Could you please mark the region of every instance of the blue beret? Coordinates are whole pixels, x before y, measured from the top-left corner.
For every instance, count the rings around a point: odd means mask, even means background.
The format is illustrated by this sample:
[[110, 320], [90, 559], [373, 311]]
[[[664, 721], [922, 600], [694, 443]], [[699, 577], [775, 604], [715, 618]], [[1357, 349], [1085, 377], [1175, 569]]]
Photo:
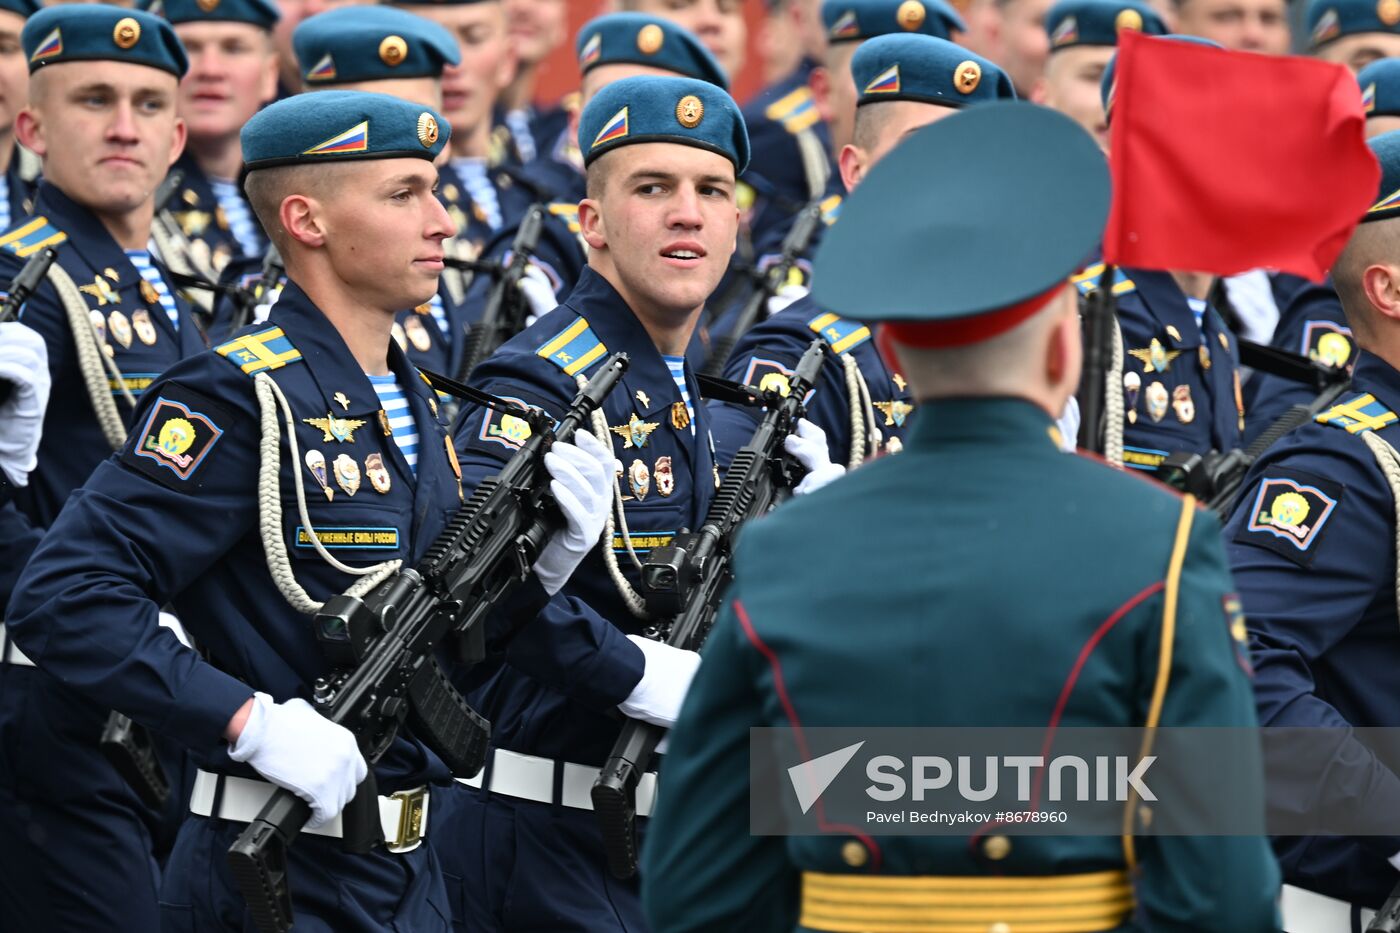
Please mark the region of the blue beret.
[[1306, 22], [1309, 33], [1309, 48], [1314, 51], [1329, 42], [1347, 35], [1372, 32], [1400, 33], [1400, 0], [1310, 0], [1306, 10]]
[[1362, 218], [1362, 222], [1390, 219], [1400, 217], [1400, 129], [1373, 137], [1367, 142], [1381, 167], [1381, 178], [1376, 202]]
[[[975, 321], [1031, 299], [1064, 282], [1093, 253], [1102, 237], [1109, 204], [1110, 185], [1107, 162], [1091, 137], [1068, 117], [1049, 109], [1018, 101], [998, 101], [957, 113], [917, 131], [879, 162], [843, 203], [840, 221], [828, 229], [815, 259], [812, 298], [818, 306], [860, 321], [923, 322]], [[1013, 263], [1004, 261], [1007, 242], [1034, 244]]]
[[333, 161], [415, 157], [433, 161], [450, 139], [450, 125], [438, 112], [393, 96], [368, 92], [328, 90], [312, 94], [297, 95], [275, 102], [255, 115], [240, 131], [244, 162], [249, 170], [296, 164], [316, 164]]
[[1388, 58], [1375, 61], [1361, 70], [1356, 76], [1361, 89], [1363, 108], [1367, 117], [1378, 116], [1400, 116], [1400, 58]]
[[445, 64], [458, 64], [461, 60], [458, 42], [448, 30], [434, 21], [392, 7], [355, 5], [336, 8], [302, 21], [293, 32], [293, 46], [302, 76], [308, 86], [395, 78], [440, 77]]
[[883, 35], [911, 32], [950, 39], [952, 31], [967, 32], [967, 27], [956, 11], [943, 0], [824, 0], [821, 8], [829, 42], [859, 41]]
[[1125, 30], [1142, 32], [1147, 35], [1160, 36], [1168, 32], [1163, 20], [1152, 8], [1138, 0], [1060, 0], [1050, 9], [1044, 25], [1049, 36], [1051, 51], [1080, 45], [1101, 46], [1116, 46], [1119, 32]]
[[1001, 98], [1015, 98], [1015, 92], [1007, 75], [995, 64], [947, 40], [921, 34], [902, 34], [877, 37], [862, 44], [851, 58], [851, 73], [860, 96], [856, 106], [887, 101], [908, 100], [956, 108]]
[[249, 24], [271, 30], [280, 18], [280, 11], [271, 0], [151, 0], [141, 7], [154, 15], [163, 16], [173, 24], [192, 22], [237, 22]]
[[31, 74], [43, 65], [74, 61], [110, 60], [145, 65], [182, 77], [188, 68], [188, 60], [183, 47], [168, 22], [145, 12], [101, 4], [65, 4], [40, 10], [28, 19], [20, 36]]
[[725, 90], [710, 83], [690, 78], [652, 77], [632, 77], [611, 83], [597, 93], [583, 110], [579, 124], [579, 141], [586, 165], [605, 152], [631, 143], [666, 142], [706, 149], [725, 156], [734, 162], [738, 175], [748, 166], [750, 151], [747, 130], [738, 106]]
[[631, 64], [655, 67], [687, 77], [709, 82], [727, 90], [729, 81], [718, 61], [691, 32], [666, 19], [635, 13], [617, 13], [594, 18], [582, 27], [576, 40], [576, 52], [581, 72], [586, 73], [594, 67], [610, 64]]
[[41, 7], [37, 0], [0, 0], [0, 9], [6, 10], [27, 18], [37, 12]]
[[[1100, 91], [1106, 114], [1111, 116], [1116, 87], [1116, 61], [1117, 53], [1115, 52], [1105, 69], [1101, 82]], [[1160, 37], [1173, 41], [1197, 44], [1219, 49], [1225, 49], [1223, 45], [1212, 40], [1197, 36], [1174, 34], [1170, 34]]]

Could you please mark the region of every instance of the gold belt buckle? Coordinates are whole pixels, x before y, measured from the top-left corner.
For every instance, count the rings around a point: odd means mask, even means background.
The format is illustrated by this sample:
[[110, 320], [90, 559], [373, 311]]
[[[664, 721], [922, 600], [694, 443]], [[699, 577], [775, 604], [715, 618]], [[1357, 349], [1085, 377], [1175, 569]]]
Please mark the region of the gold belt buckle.
[[392, 794], [390, 798], [400, 802], [399, 820], [395, 837], [391, 840], [386, 840], [386, 845], [390, 852], [400, 853], [412, 850], [420, 844], [424, 834], [424, 818], [427, 808], [428, 790], [426, 785], [415, 789], [398, 791]]

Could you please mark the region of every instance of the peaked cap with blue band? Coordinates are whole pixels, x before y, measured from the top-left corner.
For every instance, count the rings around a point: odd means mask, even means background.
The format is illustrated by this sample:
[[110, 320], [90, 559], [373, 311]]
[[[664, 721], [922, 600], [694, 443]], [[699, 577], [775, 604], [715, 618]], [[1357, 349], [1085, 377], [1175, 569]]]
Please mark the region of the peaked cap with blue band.
[[446, 64], [456, 65], [462, 61], [457, 41], [447, 29], [436, 22], [393, 7], [356, 5], [336, 8], [307, 19], [296, 27], [292, 40], [301, 75], [307, 86], [398, 78], [440, 77]]
[[583, 110], [579, 125], [579, 142], [586, 166], [603, 153], [628, 144], [647, 142], [668, 142], [710, 150], [729, 158], [735, 165], [737, 175], [748, 166], [750, 148], [746, 126], [738, 106], [726, 91], [711, 83], [690, 78], [638, 76], [615, 81], [598, 92]]
[[1367, 141], [1381, 168], [1381, 178], [1376, 202], [1362, 218], [1363, 222], [1400, 218], [1400, 129], [1373, 137]]
[[1366, 117], [1383, 116], [1400, 116], [1400, 58], [1385, 58], [1373, 62], [1362, 69], [1357, 75], [1357, 80], [1361, 89], [1363, 107]]
[[[1092, 138], [1076, 123], [1058, 112], [1020, 101], [997, 101], [958, 112], [915, 132], [878, 163], [843, 203], [841, 220], [826, 232], [814, 264], [812, 300], [839, 315], [866, 322], [945, 323], [988, 316], [1043, 294], [1063, 282], [1090, 257], [1101, 240], [1108, 211], [1110, 187], [1107, 162]], [[1014, 264], [1004, 262], [1006, 242], [1034, 243]]]
[[1307, 6], [1305, 18], [1309, 36], [1308, 46], [1313, 52], [1332, 41], [1349, 35], [1378, 32], [1385, 33], [1400, 33], [1400, 0], [1311, 0]]
[[26, 18], [38, 12], [41, 8], [40, 4], [35, 0], [0, 0], [0, 10], [4, 10], [15, 13]]
[[163, 17], [173, 24], [197, 22], [237, 22], [249, 24], [271, 30], [280, 19], [280, 11], [271, 0], [152, 0], [141, 7], [149, 13]]
[[888, 34], [916, 33], [950, 40], [953, 31], [967, 32], [966, 24], [955, 10], [943, 0], [823, 0], [822, 13], [829, 43], [860, 41]]
[[904, 34], [880, 36], [863, 43], [853, 56], [850, 68], [859, 95], [857, 106], [890, 101], [905, 100], [956, 108], [997, 99], [1014, 99], [1016, 95], [1010, 80], [998, 66], [950, 41], [927, 35]]
[[1046, 15], [1045, 28], [1049, 38], [1051, 51], [1077, 46], [1117, 46], [1120, 31], [1129, 30], [1155, 36], [1165, 35], [1168, 30], [1162, 18], [1148, 5], [1137, 0], [1059, 0]]
[[450, 125], [438, 112], [393, 96], [366, 92], [329, 90], [310, 94], [297, 95], [271, 104], [253, 117], [240, 132], [245, 165], [249, 171], [285, 165], [303, 165], [339, 161], [413, 157], [433, 161], [450, 139]]
[[586, 73], [593, 68], [610, 64], [630, 64], [654, 67], [685, 77], [706, 81], [728, 91], [729, 81], [720, 64], [693, 33], [668, 20], [638, 13], [617, 13], [597, 17], [582, 26], [576, 41], [576, 51], [581, 73]]
[[184, 49], [167, 21], [146, 12], [101, 4], [65, 4], [43, 9], [29, 17], [21, 34], [21, 40], [31, 74], [42, 66], [66, 62], [107, 60], [146, 65], [182, 77], [188, 69], [188, 60]]
[[[1101, 98], [1107, 114], [1111, 115], [1115, 89], [1117, 52], [1115, 52], [1105, 69], [1100, 84]], [[1191, 43], [1224, 50], [1224, 46], [1212, 40], [1196, 36], [1176, 34], [1167, 34], [1159, 38], [1173, 41]]]

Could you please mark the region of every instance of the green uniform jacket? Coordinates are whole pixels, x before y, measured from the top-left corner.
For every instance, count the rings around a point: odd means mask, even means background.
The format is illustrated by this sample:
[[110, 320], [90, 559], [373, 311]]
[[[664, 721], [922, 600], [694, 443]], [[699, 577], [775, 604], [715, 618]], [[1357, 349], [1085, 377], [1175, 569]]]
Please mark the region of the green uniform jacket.
[[[1048, 726], [1062, 692], [1072, 680], [1059, 725], [1139, 727], [1146, 723], [1158, 674], [1169, 566], [1184, 514], [1183, 499], [1152, 482], [1056, 449], [1050, 416], [1023, 399], [940, 400], [920, 407], [901, 454], [884, 457], [748, 526], [741, 535], [734, 580], [669, 745], [658, 805], [643, 850], [644, 897], [657, 932], [794, 930], [798, 927], [801, 873], [961, 876], [1048, 876], [1108, 871], [1127, 867], [1121, 837], [1014, 836], [992, 857], [985, 838], [940, 836], [750, 836], [748, 795], [750, 727], [923, 726]], [[1138, 911], [1117, 930], [1255, 931], [1276, 929], [1277, 866], [1262, 837], [1137, 837], [1133, 885]], [[1159, 719], [1162, 726], [1255, 726], [1247, 659], [1231, 634], [1231, 584], [1214, 515], [1194, 509], [1181, 571], [1170, 676]], [[1263, 814], [1261, 767], [1248, 769], [1256, 781]]]

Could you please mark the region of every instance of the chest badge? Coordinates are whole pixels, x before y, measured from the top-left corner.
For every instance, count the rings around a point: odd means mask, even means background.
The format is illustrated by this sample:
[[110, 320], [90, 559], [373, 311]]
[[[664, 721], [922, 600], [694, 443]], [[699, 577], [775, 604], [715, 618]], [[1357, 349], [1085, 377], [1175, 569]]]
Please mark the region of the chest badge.
[[315, 449], [311, 449], [306, 452], [304, 459], [307, 467], [323, 491], [328, 501], [333, 501], [334, 491], [329, 484], [329, 476], [325, 459], [321, 451]]
[[359, 419], [338, 419], [329, 411], [326, 418], [310, 418], [302, 419], [304, 423], [322, 431], [324, 435], [323, 442], [335, 441], [341, 443], [354, 443], [354, 431], [365, 425], [366, 421]]
[[1178, 420], [1185, 424], [1191, 424], [1195, 418], [1195, 408], [1191, 395], [1190, 386], [1184, 384], [1174, 387], [1172, 406]]
[[391, 488], [391, 477], [383, 461], [381, 453], [372, 453], [367, 456], [365, 462], [365, 474], [369, 481], [372, 488], [379, 494], [387, 494]]
[[650, 407], [650, 402], [649, 397], [645, 391], [639, 389], [635, 392], [635, 396], [641, 406], [645, 408]]
[[133, 333], [130, 323], [125, 315], [119, 310], [113, 310], [108, 317], [108, 328], [112, 336], [124, 349], [130, 347], [132, 343]]
[[644, 500], [650, 488], [650, 472], [646, 464], [641, 459], [635, 459], [628, 470], [628, 477], [629, 487], [638, 501]]
[[675, 402], [671, 408], [671, 423], [676, 430], [681, 431], [689, 427], [691, 419], [689, 411], [684, 402]]
[[1147, 348], [1141, 349], [1129, 349], [1129, 354], [1142, 362], [1146, 372], [1167, 372], [1171, 364], [1182, 352], [1177, 350], [1167, 351], [1158, 338], [1153, 338]]
[[341, 405], [343, 410], [348, 410], [349, 404], [349, 398], [342, 392], [335, 392], [332, 397], [335, 402]]
[[662, 456], [657, 459], [654, 466], [653, 472], [657, 493], [663, 497], [668, 497], [674, 492], [674, 474], [672, 464], [672, 458], [668, 456]]
[[108, 281], [99, 276], [94, 278], [93, 283], [79, 286], [80, 291], [95, 298], [99, 307], [112, 303], [120, 303], [120, 296], [112, 287]]
[[884, 426], [903, 426], [908, 416], [913, 410], [914, 406], [908, 403], [896, 400], [892, 400], [888, 402], [874, 402], [875, 407], [885, 415]]
[[155, 305], [159, 303], [159, 294], [151, 283], [143, 278], [140, 282], [139, 287], [139, 291], [142, 298], [147, 304]]
[[1166, 387], [1159, 381], [1154, 381], [1146, 388], [1145, 397], [1148, 412], [1153, 422], [1160, 422], [1168, 411], [1169, 397]]
[[609, 430], [624, 439], [624, 449], [639, 448], [645, 447], [651, 435], [660, 425], [644, 422], [633, 412], [630, 417], [628, 424], [623, 426], [610, 426]]
[[351, 497], [360, 489], [361, 475], [359, 466], [356, 460], [343, 452], [337, 456], [333, 464], [337, 485]]
[[158, 336], [148, 311], [144, 309], [138, 309], [133, 312], [131, 322], [136, 336], [144, 345], [154, 345], [157, 341]]
[[891, 376], [893, 382], [899, 391], [904, 391], [907, 385], [906, 381], [902, 375], [898, 373], [896, 373]]

